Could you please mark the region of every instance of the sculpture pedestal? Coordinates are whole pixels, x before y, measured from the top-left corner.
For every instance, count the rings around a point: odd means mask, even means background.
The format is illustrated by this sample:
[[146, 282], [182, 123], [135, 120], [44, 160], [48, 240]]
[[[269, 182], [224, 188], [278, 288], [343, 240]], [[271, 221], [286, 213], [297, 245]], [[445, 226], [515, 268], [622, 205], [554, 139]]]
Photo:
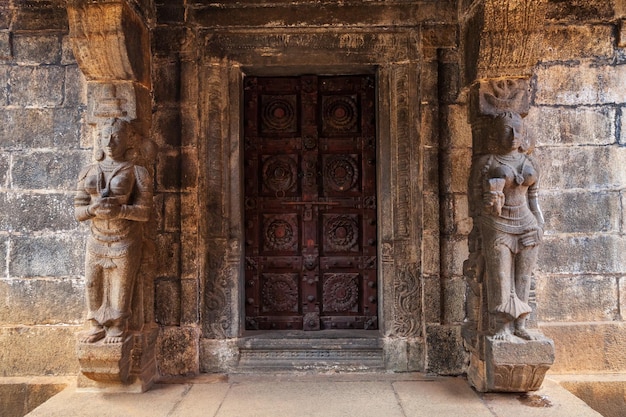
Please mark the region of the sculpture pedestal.
[[154, 328], [140, 332], [130, 332], [122, 343], [106, 344], [101, 340], [95, 343], [77, 343], [77, 354], [80, 366], [80, 372], [77, 385], [78, 389], [87, 391], [95, 389], [107, 392], [145, 392], [151, 387], [157, 374], [155, 352], [156, 341], [158, 330]]
[[468, 372], [468, 380], [478, 392], [526, 392], [536, 390], [540, 388], [546, 373], [554, 361], [554, 344], [552, 340], [547, 338], [537, 331], [529, 331], [538, 339], [529, 341], [513, 336], [511, 340], [495, 340], [490, 336], [483, 336], [482, 345], [477, 351], [471, 352], [470, 365]]

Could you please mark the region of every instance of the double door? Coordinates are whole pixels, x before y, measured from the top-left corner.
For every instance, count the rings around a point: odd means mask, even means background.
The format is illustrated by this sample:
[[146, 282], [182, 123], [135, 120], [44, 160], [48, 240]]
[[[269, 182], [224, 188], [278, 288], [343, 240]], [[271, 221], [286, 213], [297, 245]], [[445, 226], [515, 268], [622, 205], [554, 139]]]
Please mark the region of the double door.
[[244, 80], [244, 170], [245, 254], [246, 260], [245, 283], [245, 304], [246, 330], [294, 329], [312, 330], [329, 329], [377, 329], [377, 247], [375, 103], [374, 77], [370, 75], [352, 76], [248, 77]]

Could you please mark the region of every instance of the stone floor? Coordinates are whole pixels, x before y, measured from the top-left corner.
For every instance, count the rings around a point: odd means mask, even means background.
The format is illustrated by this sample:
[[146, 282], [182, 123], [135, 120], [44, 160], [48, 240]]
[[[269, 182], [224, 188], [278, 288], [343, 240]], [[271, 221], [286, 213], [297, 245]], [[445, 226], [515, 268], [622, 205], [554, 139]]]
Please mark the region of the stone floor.
[[292, 374], [271, 375], [205, 375], [191, 379], [178, 379], [161, 382], [144, 394], [81, 392], [70, 386], [30, 413], [28, 417], [123, 417], [179, 417], [186, 416], [235, 417], [354, 417], [447, 417], [542, 417], [591, 417], [600, 415], [553, 380], [547, 378], [541, 390], [529, 395], [511, 394], [477, 394], [467, 383], [465, 379], [453, 377], [437, 377], [414, 373], [408, 374], [371, 373], [357, 374]]

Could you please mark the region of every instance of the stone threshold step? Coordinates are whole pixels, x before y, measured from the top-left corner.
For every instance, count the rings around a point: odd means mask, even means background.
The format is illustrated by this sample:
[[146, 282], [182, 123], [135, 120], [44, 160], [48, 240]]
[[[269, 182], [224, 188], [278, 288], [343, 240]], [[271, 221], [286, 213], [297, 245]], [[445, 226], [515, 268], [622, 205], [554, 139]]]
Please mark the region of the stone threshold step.
[[240, 359], [237, 372], [292, 370], [319, 370], [330, 369], [347, 372], [354, 371], [367, 371], [384, 369], [382, 341], [377, 332], [351, 331], [327, 331], [315, 332], [293, 331], [281, 332], [260, 332], [253, 334], [248, 334], [239, 340]]

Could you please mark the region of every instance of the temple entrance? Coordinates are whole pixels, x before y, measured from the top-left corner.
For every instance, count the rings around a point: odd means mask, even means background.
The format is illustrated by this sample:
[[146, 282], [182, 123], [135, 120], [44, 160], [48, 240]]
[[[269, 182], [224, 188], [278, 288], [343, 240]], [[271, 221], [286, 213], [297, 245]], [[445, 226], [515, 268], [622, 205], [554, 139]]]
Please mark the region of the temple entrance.
[[245, 275], [245, 325], [247, 330], [378, 329], [377, 254], [375, 77], [371, 75], [351, 76], [247, 77], [244, 81], [244, 209], [246, 270]]

